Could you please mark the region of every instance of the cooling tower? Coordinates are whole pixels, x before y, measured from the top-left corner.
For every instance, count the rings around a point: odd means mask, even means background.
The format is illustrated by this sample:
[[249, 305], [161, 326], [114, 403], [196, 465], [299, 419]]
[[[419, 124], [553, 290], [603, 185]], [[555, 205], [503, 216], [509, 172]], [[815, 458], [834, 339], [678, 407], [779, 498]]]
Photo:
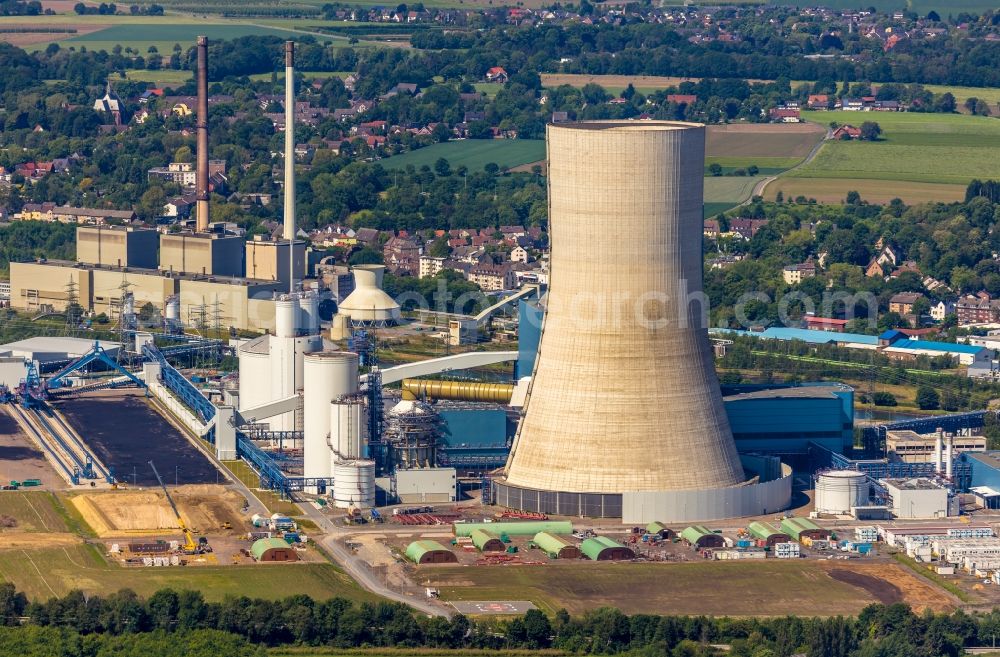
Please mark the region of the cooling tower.
[[500, 487], [512, 505], [566, 512], [566, 506], [544, 500], [573, 499], [570, 511], [590, 515], [621, 516], [622, 493], [716, 490], [740, 486], [746, 481], [722, 401], [703, 318], [702, 269], [704, 126], [686, 123], [609, 121], [547, 126], [551, 256], [547, 306], [533, 379], [516, 439]]
[[400, 314], [400, 305], [381, 289], [382, 280], [385, 269], [384, 265], [358, 265], [352, 268], [355, 282], [355, 290], [339, 305], [339, 311], [349, 316], [352, 322], [356, 324], [375, 325], [383, 325], [393, 323], [399, 320]]

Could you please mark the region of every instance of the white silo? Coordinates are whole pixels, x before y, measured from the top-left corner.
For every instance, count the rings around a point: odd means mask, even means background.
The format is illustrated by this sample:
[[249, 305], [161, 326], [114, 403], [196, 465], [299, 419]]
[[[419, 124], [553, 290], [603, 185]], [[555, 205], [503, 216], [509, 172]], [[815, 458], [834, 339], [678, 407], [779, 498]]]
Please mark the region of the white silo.
[[817, 475], [815, 490], [815, 510], [821, 513], [840, 515], [851, 513], [852, 507], [867, 506], [869, 502], [869, 488], [866, 474], [856, 470], [831, 470]]
[[280, 338], [295, 337], [299, 316], [298, 301], [293, 297], [283, 296], [275, 301], [275, 336]]
[[330, 438], [329, 442], [334, 460], [360, 459], [365, 457], [368, 412], [366, 403], [361, 395], [351, 395], [334, 400], [330, 406]]
[[178, 295], [170, 295], [166, 300], [165, 316], [168, 322], [180, 322], [180, 301]]
[[355, 508], [366, 509], [375, 507], [375, 462], [368, 460], [339, 461], [333, 465], [333, 497], [334, 505], [338, 508]]
[[299, 317], [298, 325], [302, 333], [309, 335], [313, 335], [319, 332], [319, 296], [314, 292], [303, 292], [298, 295]]
[[317, 352], [305, 355], [304, 364], [303, 411], [304, 415], [304, 477], [330, 478], [331, 474], [331, 450], [327, 441], [330, 433], [331, 401], [358, 392], [358, 378], [359, 356], [351, 352]]

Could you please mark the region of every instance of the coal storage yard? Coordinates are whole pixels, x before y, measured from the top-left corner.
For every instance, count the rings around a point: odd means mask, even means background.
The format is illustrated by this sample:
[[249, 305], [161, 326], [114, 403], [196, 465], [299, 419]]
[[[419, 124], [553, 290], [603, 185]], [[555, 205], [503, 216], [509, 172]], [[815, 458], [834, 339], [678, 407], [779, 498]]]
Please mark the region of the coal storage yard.
[[108, 466], [119, 481], [141, 486], [156, 486], [157, 482], [148, 462], [153, 461], [166, 484], [193, 484], [216, 483], [220, 480], [219, 474], [212, 462], [203, 454], [176, 428], [150, 406], [140, 393], [116, 391], [95, 393], [54, 401], [52, 407], [62, 413], [100, 461]]

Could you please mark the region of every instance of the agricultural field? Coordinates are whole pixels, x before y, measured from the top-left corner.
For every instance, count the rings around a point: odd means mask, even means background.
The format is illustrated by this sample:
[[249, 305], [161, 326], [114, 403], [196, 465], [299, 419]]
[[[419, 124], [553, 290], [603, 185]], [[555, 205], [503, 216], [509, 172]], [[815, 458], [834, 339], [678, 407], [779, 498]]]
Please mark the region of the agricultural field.
[[[865, 0], [864, 7], [873, 7], [880, 12], [889, 12], [897, 10], [905, 10], [914, 12], [920, 15], [925, 15], [933, 9], [943, 16], [965, 12], [978, 14], [988, 10], [997, 8], [995, 0]], [[857, 0], [823, 0], [822, 5], [834, 9], [857, 9], [860, 5]], [[816, 4], [807, 0], [768, 0], [768, 4], [784, 6], [810, 7]]]
[[480, 171], [489, 162], [495, 163], [499, 166], [512, 168], [517, 166], [541, 161], [545, 159], [545, 142], [541, 140], [499, 139], [497, 140], [459, 140], [440, 143], [389, 158], [381, 163], [387, 169], [403, 169], [411, 165], [417, 168], [426, 165], [432, 167], [439, 158], [447, 159], [453, 170], [460, 166], [465, 166], [472, 171]]
[[782, 192], [784, 199], [789, 200], [801, 196], [815, 199], [822, 204], [838, 204], [843, 203], [849, 191], [857, 191], [866, 202], [885, 204], [895, 198], [899, 198], [909, 205], [932, 202], [959, 202], [965, 199], [965, 185], [859, 179], [835, 179], [782, 177], [767, 185], [763, 194], [766, 200], [774, 200], [778, 192]]
[[706, 130], [706, 168], [714, 163], [720, 164], [725, 172], [754, 165], [762, 175], [774, 175], [796, 166], [820, 143], [826, 130], [817, 124], [804, 123], [800, 124], [741, 124], [709, 125]]
[[732, 208], [747, 200], [751, 197], [754, 188], [760, 181], [764, 180], [765, 176], [724, 176], [720, 177], [706, 177], [704, 184], [704, 217], [708, 218]]
[[872, 200], [900, 197], [909, 202], [957, 200], [964, 197], [964, 186], [973, 178], [992, 179], [1000, 178], [1000, 160], [995, 156], [1000, 143], [1000, 121], [992, 118], [950, 114], [891, 113], [835, 112], [804, 112], [803, 116], [811, 122], [825, 126], [831, 122], [858, 125], [864, 121], [875, 121], [882, 127], [883, 137], [879, 142], [827, 141], [812, 160], [766, 188], [766, 196], [772, 199], [779, 189], [786, 195], [841, 199], [852, 189], [861, 192], [864, 198]]
[[543, 567], [463, 568], [432, 566], [418, 568], [418, 577], [439, 589], [443, 600], [529, 600], [548, 613], [565, 607], [572, 615], [603, 606], [615, 606], [627, 614], [641, 613], [695, 615], [773, 616], [800, 613], [804, 610], [816, 615], [844, 615], [856, 613], [872, 602], [888, 603], [905, 601], [917, 609], [932, 607], [938, 612], [955, 604], [949, 595], [897, 564], [770, 560], [754, 563], [698, 562], [679, 564], [552, 563]]
[[229, 595], [276, 599], [295, 594], [305, 594], [320, 600], [338, 596], [360, 601], [376, 599], [355, 584], [347, 575], [331, 564], [303, 563], [299, 564], [147, 568], [126, 568], [108, 562], [97, 546], [78, 543], [38, 549], [11, 549], [0, 551], [0, 580], [11, 582], [33, 600], [65, 595], [73, 589], [81, 589], [86, 593], [105, 594], [127, 587], [145, 597], [162, 588], [195, 589], [202, 591], [207, 599], [217, 601]]
[[600, 85], [609, 93], [618, 94], [630, 84], [638, 91], [645, 94], [677, 85], [685, 81], [696, 81], [700, 78], [691, 78], [668, 76], [629, 75], [613, 75], [609, 74], [601, 75], [553, 73], [542, 73], [540, 77], [543, 87], [555, 87], [566, 85], [580, 88], [591, 83]]

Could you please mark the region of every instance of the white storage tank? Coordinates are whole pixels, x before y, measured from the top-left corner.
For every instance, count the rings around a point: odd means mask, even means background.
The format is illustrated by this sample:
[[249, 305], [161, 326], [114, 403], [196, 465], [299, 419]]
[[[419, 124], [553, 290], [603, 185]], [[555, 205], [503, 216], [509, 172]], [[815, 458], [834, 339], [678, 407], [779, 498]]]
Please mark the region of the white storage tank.
[[299, 314], [298, 301], [294, 298], [282, 297], [275, 302], [275, 336], [281, 338], [295, 337]]
[[308, 478], [314, 477], [327, 478], [331, 476], [331, 450], [327, 442], [330, 433], [331, 401], [358, 392], [358, 377], [359, 357], [356, 353], [327, 351], [311, 353], [304, 356], [303, 408], [304, 452], [304, 476]]
[[334, 505], [338, 508], [373, 508], [375, 504], [375, 461], [363, 460], [337, 462], [333, 466], [333, 495]]
[[852, 507], [867, 506], [869, 502], [869, 487], [865, 473], [855, 470], [832, 470], [819, 474], [816, 479], [815, 496], [815, 510], [821, 513], [841, 515], [850, 513]]
[[332, 449], [334, 460], [365, 458], [365, 452], [368, 414], [366, 405], [363, 398], [359, 395], [351, 395], [333, 401], [330, 406], [330, 439], [329, 443]]
[[180, 303], [178, 295], [170, 295], [166, 300], [165, 317], [168, 322], [180, 322]]
[[319, 300], [318, 295], [313, 292], [303, 292], [298, 296], [299, 316], [298, 326], [305, 335], [312, 335], [317, 333], [319, 329]]

